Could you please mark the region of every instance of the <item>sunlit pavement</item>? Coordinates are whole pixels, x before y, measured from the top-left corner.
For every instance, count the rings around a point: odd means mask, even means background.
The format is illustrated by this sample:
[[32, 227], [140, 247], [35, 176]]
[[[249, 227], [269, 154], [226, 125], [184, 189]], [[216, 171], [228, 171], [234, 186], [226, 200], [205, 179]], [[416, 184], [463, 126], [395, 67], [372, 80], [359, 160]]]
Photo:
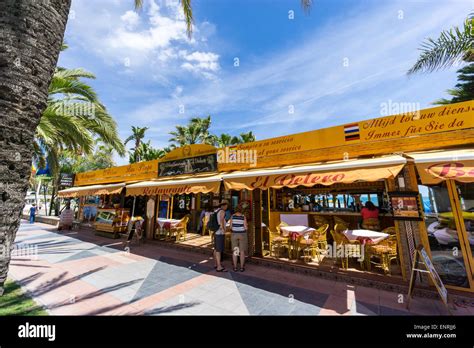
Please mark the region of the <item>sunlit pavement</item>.
[[[247, 265], [245, 272], [233, 272], [228, 258], [224, 263], [230, 272], [218, 274], [213, 268], [213, 259], [202, 254], [161, 247], [154, 242], [132, 247], [131, 252], [125, 252], [120, 248], [120, 241], [93, 236], [88, 242], [77, 239], [81, 231], [57, 233], [51, 226], [38, 223], [31, 225], [23, 222], [16, 237], [16, 250], [11, 262], [9, 276], [17, 281], [54, 315], [266, 315], [438, 315], [447, 313], [441, 302], [433, 299], [414, 298], [409, 312], [405, 308], [405, 304], [399, 302], [399, 294], [371, 288], [356, 286], [268, 268], [251, 264]], [[458, 308], [456, 314], [473, 315], [474, 308]]]

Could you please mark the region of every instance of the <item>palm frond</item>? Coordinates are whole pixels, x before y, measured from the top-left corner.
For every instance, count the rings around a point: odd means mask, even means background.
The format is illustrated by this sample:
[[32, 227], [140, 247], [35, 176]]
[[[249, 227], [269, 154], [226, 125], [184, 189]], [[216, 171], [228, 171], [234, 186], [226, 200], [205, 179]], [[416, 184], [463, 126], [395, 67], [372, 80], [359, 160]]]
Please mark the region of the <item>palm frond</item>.
[[307, 13], [309, 13], [313, 4], [313, 0], [301, 0], [301, 7], [302, 7], [304, 12]]
[[186, 27], [188, 38], [192, 38], [193, 24], [193, 14], [191, 4], [191, 0], [180, 0], [184, 14], [185, 19], [186, 23]]
[[467, 20], [462, 29], [455, 27], [449, 30], [443, 31], [436, 40], [429, 38], [422, 44], [420, 49], [422, 52], [419, 58], [412, 68], [408, 72], [409, 75], [419, 72], [430, 72], [451, 66], [462, 60], [469, 61], [474, 58], [473, 49], [473, 33], [471, 32], [473, 28], [472, 20]]
[[134, 0], [134, 4], [135, 10], [139, 10], [142, 9], [143, 5], [143, 1], [141, 0]]

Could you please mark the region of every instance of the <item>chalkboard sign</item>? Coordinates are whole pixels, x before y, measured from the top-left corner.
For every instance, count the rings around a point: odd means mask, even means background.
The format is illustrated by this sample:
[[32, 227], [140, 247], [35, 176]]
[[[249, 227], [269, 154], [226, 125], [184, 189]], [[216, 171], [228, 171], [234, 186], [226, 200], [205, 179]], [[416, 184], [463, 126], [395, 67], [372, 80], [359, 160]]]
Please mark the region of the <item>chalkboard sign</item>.
[[[410, 279], [408, 297], [407, 308], [409, 308], [410, 300], [412, 296], [415, 284], [416, 279], [415, 272], [423, 273], [427, 273], [434, 284], [442, 301], [450, 312], [448, 305], [448, 293], [443, 283], [432, 262], [423, 246], [419, 245], [414, 252], [413, 259], [413, 266]], [[417, 268], [421, 264], [425, 268], [423, 269]]]
[[161, 177], [171, 176], [185, 174], [193, 174], [207, 172], [212, 172], [217, 171], [217, 158], [216, 154], [212, 154], [208, 155], [182, 159], [164, 162], [159, 163], [159, 171], [158, 176]]
[[61, 190], [62, 189], [73, 187], [74, 181], [74, 174], [67, 174], [64, 173], [60, 174], [60, 182], [59, 186]]

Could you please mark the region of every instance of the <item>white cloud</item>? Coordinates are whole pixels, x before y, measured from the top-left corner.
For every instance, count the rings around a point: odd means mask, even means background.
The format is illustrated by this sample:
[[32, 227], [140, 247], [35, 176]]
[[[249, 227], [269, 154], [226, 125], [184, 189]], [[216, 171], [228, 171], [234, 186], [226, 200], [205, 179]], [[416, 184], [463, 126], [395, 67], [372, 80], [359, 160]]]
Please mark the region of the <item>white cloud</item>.
[[211, 52], [202, 52], [196, 51], [192, 53], [184, 55], [184, 59], [189, 62], [183, 64], [182, 66], [189, 70], [194, 71], [200, 71], [204, 70], [211, 71], [215, 72], [215, 71], [219, 70], [219, 65], [218, 61], [220, 56]]
[[[203, 33], [201, 33], [199, 23], [193, 27], [193, 36], [191, 40], [187, 35], [183, 11], [179, 1], [164, 0], [158, 1], [145, 1], [146, 11], [137, 12], [130, 10], [132, 1], [125, 7], [122, 3], [111, 0], [104, 0], [104, 10], [99, 15], [87, 1], [76, 0], [74, 4], [77, 20], [70, 21], [68, 30], [74, 32], [85, 48], [102, 58], [108, 64], [122, 66], [124, 71], [156, 77], [154, 81], [165, 81], [179, 73], [187, 73], [180, 66], [187, 61], [186, 57], [178, 55], [178, 51], [195, 50], [203, 51], [203, 55], [208, 55], [207, 60], [199, 61], [191, 60], [192, 70], [195, 76], [207, 78], [209, 73], [215, 74], [219, 69], [218, 55], [205, 49], [207, 35], [213, 35], [212, 25], [207, 21], [203, 23]], [[124, 67], [123, 61], [127, 58], [130, 62], [130, 66]]]
[[130, 11], [124, 12], [126, 13], [119, 18], [124, 22], [126, 27], [128, 30], [132, 30], [138, 25], [140, 21], [140, 17], [139, 16], [136, 12], [132, 11], [128, 10]]

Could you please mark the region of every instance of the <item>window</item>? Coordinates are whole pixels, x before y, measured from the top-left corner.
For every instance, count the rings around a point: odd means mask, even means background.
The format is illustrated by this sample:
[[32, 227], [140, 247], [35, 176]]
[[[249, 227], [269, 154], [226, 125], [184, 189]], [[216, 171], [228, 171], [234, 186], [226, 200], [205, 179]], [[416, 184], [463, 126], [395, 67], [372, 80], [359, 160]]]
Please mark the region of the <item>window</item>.
[[465, 228], [465, 232], [467, 235], [467, 239], [469, 242], [471, 252], [474, 256], [474, 183], [457, 183], [457, 189], [459, 197], [462, 213], [463, 221]]
[[450, 201], [448, 190], [445, 183], [437, 185], [429, 186], [420, 185], [419, 189], [422, 199], [422, 203], [425, 217], [425, 221], [432, 258], [433, 263], [444, 283], [447, 284], [462, 287], [469, 287], [468, 279], [459, 239], [459, 232], [456, 227], [455, 220]]

